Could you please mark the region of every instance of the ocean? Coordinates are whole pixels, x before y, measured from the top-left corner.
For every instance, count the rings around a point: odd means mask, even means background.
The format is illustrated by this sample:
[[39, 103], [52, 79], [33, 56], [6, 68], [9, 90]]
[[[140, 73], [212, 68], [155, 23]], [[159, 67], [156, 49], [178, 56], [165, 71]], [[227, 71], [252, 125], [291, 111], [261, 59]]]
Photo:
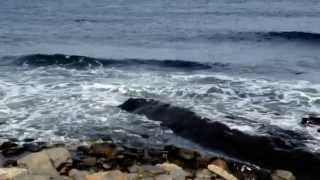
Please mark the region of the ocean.
[[320, 1], [316, 0], [133, 0], [1, 0], [0, 5], [0, 137], [2, 141], [13, 138], [34, 138], [40, 141], [59, 142], [84, 142], [110, 138], [121, 142], [137, 144], [171, 144], [202, 149], [197, 143], [176, 135], [172, 131], [145, 117], [122, 111], [117, 107], [130, 97], [149, 98], [187, 108], [204, 117], [226, 124], [230, 127], [250, 134], [263, 135], [275, 135], [277, 130], [292, 131], [300, 135], [292, 138], [307, 146], [312, 151], [320, 151], [320, 139], [317, 127], [304, 127], [299, 123], [306, 114], [320, 113]]

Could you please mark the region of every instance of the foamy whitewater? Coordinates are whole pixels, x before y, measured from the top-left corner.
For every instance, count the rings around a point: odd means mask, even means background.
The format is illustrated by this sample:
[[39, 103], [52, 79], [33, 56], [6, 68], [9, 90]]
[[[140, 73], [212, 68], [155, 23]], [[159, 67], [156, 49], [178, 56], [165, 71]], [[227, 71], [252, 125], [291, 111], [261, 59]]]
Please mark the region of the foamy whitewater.
[[[165, 143], [198, 148], [196, 144], [175, 135], [171, 131], [144, 117], [121, 111], [117, 106], [131, 97], [151, 98], [190, 109], [204, 117], [223, 122], [229, 126], [252, 134], [272, 135], [279, 131], [292, 130], [298, 135], [290, 137], [304, 144], [314, 151], [319, 151], [320, 138], [316, 127], [304, 127], [300, 125], [301, 118], [309, 114], [320, 112], [320, 2], [315, 0], [301, 1], [296, 0], [258, 1], [251, 0], [235, 1], [222, 1], [162, 0], [114, 1], [98, 0], [16, 1], [4, 0], [0, 4], [0, 140], [13, 139], [35, 138], [39, 140], [58, 142], [82, 142], [107, 138], [130, 143], [149, 143], [160, 144]], [[145, 139], [145, 135], [150, 136], [149, 140]]]

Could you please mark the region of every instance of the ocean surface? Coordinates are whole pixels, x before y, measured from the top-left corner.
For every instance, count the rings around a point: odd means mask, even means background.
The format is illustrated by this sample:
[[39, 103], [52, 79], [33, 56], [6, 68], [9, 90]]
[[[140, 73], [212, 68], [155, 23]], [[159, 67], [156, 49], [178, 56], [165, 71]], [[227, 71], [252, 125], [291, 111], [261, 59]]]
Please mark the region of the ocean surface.
[[316, 127], [304, 127], [300, 125], [301, 117], [320, 111], [320, 0], [133, 0], [1, 0], [0, 5], [0, 140], [13, 139], [35, 138], [39, 140], [57, 142], [82, 142], [111, 138], [118, 141], [141, 144], [149, 143], [154, 144], [172, 143], [182, 146], [201, 148], [197, 144], [175, 135], [171, 131], [144, 117], [121, 111], [117, 106], [131, 97], [152, 98], [175, 105], [188, 108], [205, 117], [222, 122], [233, 128], [257, 135], [273, 135], [278, 129], [291, 130], [299, 134], [296, 140], [306, 145], [313, 151], [320, 151], [320, 137]]

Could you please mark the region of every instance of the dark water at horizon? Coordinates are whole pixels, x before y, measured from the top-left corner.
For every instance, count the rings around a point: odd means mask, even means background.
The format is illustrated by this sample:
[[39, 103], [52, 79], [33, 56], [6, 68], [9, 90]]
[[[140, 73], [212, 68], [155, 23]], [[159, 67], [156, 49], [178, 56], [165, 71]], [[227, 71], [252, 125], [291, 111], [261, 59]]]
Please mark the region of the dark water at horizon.
[[189, 108], [206, 117], [224, 122], [230, 126], [251, 133], [269, 135], [277, 128], [294, 131], [305, 137], [303, 143], [315, 151], [319, 150], [319, 136], [316, 128], [305, 128], [299, 125], [300, 118], [307, 114], [320, 112], [320, 2], [316, 0], [301, 1], [297, 0], [196, 0], [139, 0], [135, 1], [115, 0], [58, 0], [54, 1], [44, 0], [1, 0], [0, 6], [0, 139], [33, 137], [51, 141], [71, 141], [99, 139], [108, 136], [124, 141], [144, 141], [140, 134], [149, 134], [159, 143], [173, 143], [189, 146], [196, 145], [176, 136], [156, 123], [145, 118], [120, 111], [117, 106], [130, 97], [152, 98]]

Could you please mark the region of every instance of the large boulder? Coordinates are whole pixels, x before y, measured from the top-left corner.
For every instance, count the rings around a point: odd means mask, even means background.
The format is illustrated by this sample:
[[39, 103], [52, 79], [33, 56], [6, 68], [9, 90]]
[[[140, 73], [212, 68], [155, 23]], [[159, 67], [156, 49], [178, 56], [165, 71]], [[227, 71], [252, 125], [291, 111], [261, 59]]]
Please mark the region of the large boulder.
[[45, 174], [53, 176], [57, 176], [58, 174], [57, 170], [56, 169], [51, 162], [51, 161], [46, 151], [40, 151], [42, 152], [32, 153], [22, 158], [17, 161], [19, 167], [27, 168], [30, 173], [33, 174]]
[[[184, 137], [189, 138], [205, 146], [215, 149], [221, 150], [232, 156], [266, 167], [274, 169], [281, 168], [291, 169], [302, 174], [312, 176], [317, 176], [320, 168], [320, 154], [311, 152], [301, 143], [293, 138], [291, 138], [299, 135], [291, 131], [290, 132], [279, 129], [270, 136], [264, 135], [254, 135], [245, 133], [238, 130], [229, 128], [228, 126], [220, 122], [201, 117], [189, 110], [184, 108], [174, 106], [154, 100], [138, 98], [131, 98], [118, 107], [129, 112], [144, 115], [151, 120], [160, 121], [162, 125], [172, 129], [175, 133]], [[309, 169], [305, 169], [305, 164], [308, 164]]]
[[57, 170], [56, 170], [59, 166], [68, 161], [71, 159], [71, 154], [66, 149], [62, 148], [53, 148], [45, 150], [35, 153], [32, 153], [18, 160], [17, 163], [19, 167], [27, 168], [31, 174], [44, 174], [52, 176], [57, 176], [58, 174]]
[[46, 152], [47, 153], [55, 168], [57, 168], [62, 164], [70, 160], [71, 160], [71, 155], [69, 151], [64, 148], [60, 147], [55, 148], [47, 149]]

